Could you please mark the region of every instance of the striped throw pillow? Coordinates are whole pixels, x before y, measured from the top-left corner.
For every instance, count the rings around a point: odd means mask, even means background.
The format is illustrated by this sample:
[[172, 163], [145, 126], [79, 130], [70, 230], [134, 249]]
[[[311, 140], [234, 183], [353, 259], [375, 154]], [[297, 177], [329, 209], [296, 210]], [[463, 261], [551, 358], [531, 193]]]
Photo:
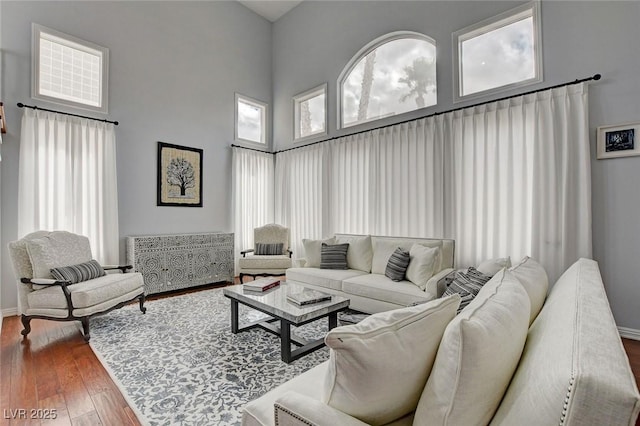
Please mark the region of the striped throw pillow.
[[410, 261], [410, 252], [398, 247], [391, 255], [387, 264], [385, 272], [385, 275], [393, 281], [403, 281], [405, 278], [406, 271]]
[[256, 243], [255, 254], [258, 255], [283, 255], [283, 249], [284, 243]]
[[344, 270], [348, 269], [347, 262], [347, 252], [349, 247], [349, 243], [330, 245], [322, 242], [320, 269], [337, 269]]
[[471, 266], [466, 272], [461, 271], [457, 271], [454, 276], [450, 281], [442, 297], [444, 297], [458, 293], [461, 297], [461, 302], [457, 312], [460, 313], [476, 296], [480, 290], [491, 278], [491, 277], [480, 272]]
[[95, 260], [91, 260], [91, 261], [80, 264], [62, 267], [54, 268], [50, 270], [52, 276], [57, 280], [64, 281], [68, 281], [73, 284], [76, 283], [86, 281], [106, 275], [106, 273], [100, 264]]

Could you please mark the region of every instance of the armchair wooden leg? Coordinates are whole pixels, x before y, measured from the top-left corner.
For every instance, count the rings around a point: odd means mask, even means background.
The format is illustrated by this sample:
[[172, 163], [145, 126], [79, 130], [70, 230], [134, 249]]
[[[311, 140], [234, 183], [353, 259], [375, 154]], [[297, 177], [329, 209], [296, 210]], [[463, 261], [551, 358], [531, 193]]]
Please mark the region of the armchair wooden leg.
[[239, 276], [239, 280], [241, 285], [243, 283], [243, 279], [245, 275], [246, 274], [240, 273]]
[[21, 321], [23, 325], [24, 329], [21, 332], [21, 334], [25, 337], [30, 333], [31, 329], [30, 324], [31, 318], [24, 315], [21, 316]]
[[145, 314], [147, 309], [148, 308], [144, 307], [145, 298], [145, 294], [144, 293], [140, 295], [138, 299], [139, 299], [139, 303], [140, 309], [143, 314]]
[[85, 317], [81, 319], [81, 321], [83, 328], [84, 338], [85, 342], [89, 342], [90, 338], [90, 332], [89, 317]]

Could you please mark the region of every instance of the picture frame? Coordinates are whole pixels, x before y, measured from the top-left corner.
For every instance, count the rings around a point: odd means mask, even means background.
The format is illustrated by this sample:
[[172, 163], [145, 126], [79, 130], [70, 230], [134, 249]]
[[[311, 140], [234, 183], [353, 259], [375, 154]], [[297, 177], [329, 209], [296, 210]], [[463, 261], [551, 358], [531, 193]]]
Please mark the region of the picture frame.
[[157, 206], [202, 207], [202, 183], [203, 161], [203, 150], [201, 149], [171, 144], [158, 141], [157, 156]]
[[597, 127], [597, 159], [602, 159], [615, 158], [640, 155], [640, 123], [629, 123], [616, 125], [603, 126]]

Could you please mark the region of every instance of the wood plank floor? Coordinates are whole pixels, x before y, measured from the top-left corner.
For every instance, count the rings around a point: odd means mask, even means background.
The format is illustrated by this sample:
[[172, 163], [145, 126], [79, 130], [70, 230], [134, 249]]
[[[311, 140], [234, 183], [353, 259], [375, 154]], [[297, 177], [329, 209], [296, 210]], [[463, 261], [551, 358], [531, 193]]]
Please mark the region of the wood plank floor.
[[[32, 320], [32, 329], [28, 339], [23, 340], [20, 333], [22, 326], [18, 316], [4, 318], [0, 338], [0, 407], [2, 411], [0, 425], [75, 425], [79, 426], [118, 425], [141, 425], [133, 411], [92, 351], [89, 345], [84, 343], [79, 324], [40, 320]], [[640, 341], [622, 339], [637, 381], [640, 385]], [[52, 409], [56, 409], [56, 419], [30, 418], [50, 414]], [[636, 425], [640, 426], [640, 418]]]

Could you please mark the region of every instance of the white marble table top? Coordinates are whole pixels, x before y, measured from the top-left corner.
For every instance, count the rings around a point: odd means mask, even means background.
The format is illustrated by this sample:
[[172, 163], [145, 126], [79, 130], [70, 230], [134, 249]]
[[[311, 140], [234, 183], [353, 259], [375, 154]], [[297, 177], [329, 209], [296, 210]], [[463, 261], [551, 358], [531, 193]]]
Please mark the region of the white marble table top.
[[282, 281], [279, 286], [261, 293], [253, 291], [244, 290], [242, 284], [223, 288], [224, 295], [246, 305], [256, 308], [275, 317], [284, 319], [294, 324], [298, 324], [322, 317], [332, 312], [341, 310], [349, 306], [349, 299], [333, 294], [330, 300], [303, 306], [299, 306], [294, 303], [287, 300], [287, 294], [301, 291], [306, 288], [298, 284]]

